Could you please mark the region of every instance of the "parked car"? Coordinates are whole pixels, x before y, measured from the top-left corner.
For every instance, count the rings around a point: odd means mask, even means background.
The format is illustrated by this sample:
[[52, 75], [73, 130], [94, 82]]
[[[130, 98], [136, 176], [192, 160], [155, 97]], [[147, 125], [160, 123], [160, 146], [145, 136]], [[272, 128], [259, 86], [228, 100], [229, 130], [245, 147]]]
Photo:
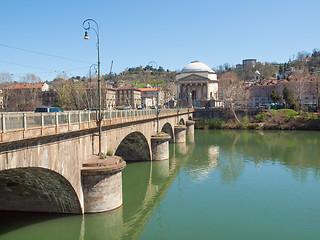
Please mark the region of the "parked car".
[[[63, 110], [58, 107], [39, 107], [35, 109], [36, 114], [37, 113], [48, 113], [63, 112]], [[55, 122], [55, 115], [53, 114], [45, 114], [44, 117], [44, 123], [47, 124], [54, 124]], [[41, 118], [40, 116], [36, 116], [34, 119], [34, 120], [37, 124], [41, 124]]]
[[117, 110], [130, 110], [130, 107], [118, 107]]

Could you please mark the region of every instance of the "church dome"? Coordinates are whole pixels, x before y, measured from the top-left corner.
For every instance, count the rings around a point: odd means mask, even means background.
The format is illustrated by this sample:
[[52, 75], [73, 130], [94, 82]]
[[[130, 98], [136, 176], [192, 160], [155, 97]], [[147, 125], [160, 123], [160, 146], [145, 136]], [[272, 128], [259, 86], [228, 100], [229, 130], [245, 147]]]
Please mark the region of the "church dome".
[[214, 73], [214, 72], [210, 67], [203, 63], [198, 61], [194, 61], [190, 63], [183, 68], [181, 72], [183, 73], [200, 72], [207, 72]]

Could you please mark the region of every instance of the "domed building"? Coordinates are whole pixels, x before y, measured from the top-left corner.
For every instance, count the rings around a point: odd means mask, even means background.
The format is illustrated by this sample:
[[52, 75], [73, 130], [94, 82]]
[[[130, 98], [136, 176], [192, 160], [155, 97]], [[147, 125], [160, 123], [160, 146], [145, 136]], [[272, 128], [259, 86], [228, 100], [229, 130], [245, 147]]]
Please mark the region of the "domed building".
[[218, 99], [218, 85], [217, 74], [209, 67], [205, 64], [201, 62], [197, 61], [193, 61], [185, 66], [180, 73], [176, 75], [176, 79], [179, 87], [179, 99], [181, 106], [190, 104], [190, 102], [199, 106], [207, 106], [208, 101], [211, 102], [210, 106], [215, 106]]

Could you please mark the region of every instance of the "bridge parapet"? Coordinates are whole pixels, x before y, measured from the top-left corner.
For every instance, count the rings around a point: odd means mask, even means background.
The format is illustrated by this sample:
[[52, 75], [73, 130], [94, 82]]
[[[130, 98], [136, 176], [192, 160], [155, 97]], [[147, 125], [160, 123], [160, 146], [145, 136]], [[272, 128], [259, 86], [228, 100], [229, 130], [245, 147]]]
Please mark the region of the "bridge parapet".
[[[81, 130], [97, 128], [98, 111], [68, 111], [70, 112], [48, 113], [27, 113], [23, 112], [9, 113], [2, 113], [0, 116], [0, 142], [4, 142], [20, 140], [30, 138], [52, 135]], [[149, 110], [122, 110], [102, 111], [102, 119], [103, 117], [102, 127], [118, 124], [127, 123], [138, 121], [149, 120], [153, 118], [156, 119], [156, 109], [151, 109]], [[159, 115], [160, 118], [170, 116], [184, 114], [187, 112], [193, 113], [193, 110], [185, 109], [161, 109]]]

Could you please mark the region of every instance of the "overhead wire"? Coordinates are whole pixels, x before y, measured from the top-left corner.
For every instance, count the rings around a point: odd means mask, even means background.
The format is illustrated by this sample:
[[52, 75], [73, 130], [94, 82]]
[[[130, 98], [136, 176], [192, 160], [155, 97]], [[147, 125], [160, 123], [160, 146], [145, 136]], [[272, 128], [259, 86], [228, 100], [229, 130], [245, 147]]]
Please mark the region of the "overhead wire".
[[25, 49], [23, 48], [16, 47], [3, 44], [0, 43], [0, 46], [3, 47], [9, 48], [17, 50], [19, 50], [32, 53], [46, 56], [62, 59], [71, 61], [84, 63], [89, 64], [91, 63], [85, 61], [74, 59], [67, 57], [59, 56], [50, 54], [37, 51]]
[[[90, 62], [74, 59], [67, 57], [60, 56], [32, 50], [12, 46], [0, 43], [0, 47], [4, 47], [8, 48], [22, 51], [45, 56], [62, 59], [70, 61], [78, 62], [82, 63], [91, 64]], [[0, 62], [13, 65], [19, 66], [36, 69], [37, 69], [48, 71], [50, 71], [45, 73], [51, 73], [58, 72], [65, 73], [71, 71], [88, 68], [86, 67], [82, 67], [69, 70], [61, 71], [60, 71], [33, 66], [22, 64], [16, 63], [0, 60]], [[103, 67], [101, 68], [105, 70]]]

